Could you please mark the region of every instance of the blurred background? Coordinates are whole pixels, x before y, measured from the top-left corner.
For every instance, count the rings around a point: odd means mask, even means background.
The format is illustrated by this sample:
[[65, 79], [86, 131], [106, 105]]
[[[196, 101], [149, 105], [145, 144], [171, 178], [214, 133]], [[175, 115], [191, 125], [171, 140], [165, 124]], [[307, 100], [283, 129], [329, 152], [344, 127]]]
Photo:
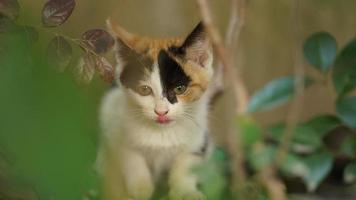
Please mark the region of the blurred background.
[[[185, 36], [200, 20], [200, 14], [194, 0], [107, 0], [103, 1], [89, 0], [78, 0], [72, 16], [61, 27], [50, 29], [38, 29], [40, 41], [29, 48], [24, 46], [21, 40], [13, 41], [16, 45], [4, 50], [12, 56], [5, 62], [0, 62], [0, 154], [0, 195], [0, 199], [37, 199], [39, 195], [44, 199], [81, 199], [96, 195], [98, 183], [93, 170], [99, 131], [97, 114], [101, 98], [110, 85], [105, 83], [97, 77], [88, 85], [80, 85], [74, 80], [71, 69], [59, 74], [43, 59], [48, 41], [57, 32], [77, 39], [84, 31], [94, 28], [105, 28], [105, 20], [110, 16], [133, 33], [155, 37]], [[234, 55], [251, 94], [269, 81], [277, 77], [293, 74], [294, 37], [291, 14], [291, 1], [283, 0], [248, 0], [246, 25], [242, 32], [238, 54]], [[356, 0], [301, 0], [301, 36], [303, 40], [312, 33], [325, 30], [335, 36], [341, 48], [356, 35]], [[327, 113], [335, 113], [333, 101], [336, 97], [335, 93], [322, 85], [315, 84], [306, 91], [301, 120], [307, 120], [316, 114]], [[41, 11], [45, 0], [19, 0], [21, 9], [18, 23], [41, 27]], [[230, 120], [224, 111], [232, 105], [221, 99], [214, 109], [212, 120], [214, 133], [219, 140], [219, 135], [224, 129], [225, 121]], [[256, 114], [256, 119], [264, 127], [285, 120], [289, 104], [276, 109]], [[216, 22], [223, 35], [225, 31], [229, 15], [229, 2], [224, 0], [215, 0], [211, 2]], [[313, 69], [307, 68], [307, 73], [315, 77], [321, 76]], [[80, 55], [80, 50], [74, 50], [76, 55]], [[76, 64], [78, 60], [73, 60], [72, 65]]]

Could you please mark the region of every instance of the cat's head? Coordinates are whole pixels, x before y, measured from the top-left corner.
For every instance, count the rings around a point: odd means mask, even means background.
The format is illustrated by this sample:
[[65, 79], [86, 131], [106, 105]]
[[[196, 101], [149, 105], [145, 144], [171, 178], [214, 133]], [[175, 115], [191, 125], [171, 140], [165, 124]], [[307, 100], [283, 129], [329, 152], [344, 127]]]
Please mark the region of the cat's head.
[[118, 83], [128, 96], [131, 109], [137, 116], [154, 123], [159, 124], [166, 124], [186, 118], [192, 118], [204, 95], [208, 87], [213, 74], [212, 61], [212, 47], [204, 27], [200, 22], [186, 38], [154, 39], [146, 37], [141, 37], [130, 33], [121, 27], [109, 20], [108, 25], [109, 29], [116, 39], [116, 47], [115, 52], [118, 64], [116, 73]]

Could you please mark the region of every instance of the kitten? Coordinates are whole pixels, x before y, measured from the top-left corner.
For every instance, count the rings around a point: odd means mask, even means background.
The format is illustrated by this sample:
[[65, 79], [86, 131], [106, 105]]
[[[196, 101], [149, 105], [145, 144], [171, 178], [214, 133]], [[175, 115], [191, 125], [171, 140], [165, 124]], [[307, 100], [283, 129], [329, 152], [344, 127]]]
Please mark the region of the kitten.
[[210, 85], [213, 74], [212, 59], [212, 48], [203, 24], [199, 23], [187, 38], [154, 39], [133, 35], [108, 19], [108, 26], [116, 41], [115, 50], [117, 65], [116, 73], [118, 86], [110, 91], [103, 100], [101, 112], [101, 120], [103, 132], [97, 163], [99, 171], [104, 178], [104, 199], [123, 199], [146, 200], [152, 196], [157, 182], [166, 174], [169, 188], [169, 199], [199, 200], [204, 198], [203, 194], [197, 190], [197, 178], [194, 174], [192, 168], [203, 160], [209, 147], [207, 118], [208, 110]]

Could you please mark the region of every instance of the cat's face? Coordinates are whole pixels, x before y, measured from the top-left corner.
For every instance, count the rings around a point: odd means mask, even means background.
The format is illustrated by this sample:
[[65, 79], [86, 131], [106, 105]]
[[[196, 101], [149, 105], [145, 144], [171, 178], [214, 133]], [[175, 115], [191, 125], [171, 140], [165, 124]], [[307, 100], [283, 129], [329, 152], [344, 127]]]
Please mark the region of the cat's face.
[[157, 40], [133, 36], [128, 39], [125, 37], [112, 27], [113, 32], [117, 34], [116, 45], [118, 68], [118, 80], [129, 99], [131, 114], [135, 115], [139, 118], [156, 124], [165, 125], [188, 118], [194, 118], [194, 114], [196, 107], [208, 86], [213, 72], [211, 47], [202, 24], [199, 24], [189, 36], [185, 40], [173, 39], [165, 39]]

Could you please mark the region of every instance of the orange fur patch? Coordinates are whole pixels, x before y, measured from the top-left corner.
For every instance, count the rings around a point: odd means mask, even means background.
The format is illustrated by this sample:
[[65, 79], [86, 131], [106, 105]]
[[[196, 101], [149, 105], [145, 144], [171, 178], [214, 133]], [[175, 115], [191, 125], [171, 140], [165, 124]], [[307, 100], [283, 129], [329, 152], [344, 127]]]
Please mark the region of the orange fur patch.
[[199, 99], [206, 89], [207, 89], [212, 77], [211, 76], [207, 71], [206, 68], [204, 68], [197, 64], [191, 61], [185, 61], [178, 58], [175, 59], [182, 67], [185, 73], [190, 77], [192, 81], [191, 82], [188, 86], [187, 91], [183, 94], [178, 96], [179, 99], [185, 102], [191, 102], [196, 100]]

